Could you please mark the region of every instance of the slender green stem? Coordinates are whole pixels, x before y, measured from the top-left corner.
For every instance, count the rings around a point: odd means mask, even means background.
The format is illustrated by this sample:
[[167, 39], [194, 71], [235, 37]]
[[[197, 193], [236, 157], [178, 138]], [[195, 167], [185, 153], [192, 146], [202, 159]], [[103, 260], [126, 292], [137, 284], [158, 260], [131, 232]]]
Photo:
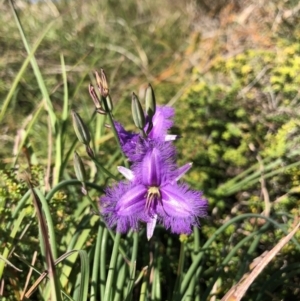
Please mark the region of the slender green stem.
[[131, 260], [130, 265], [130, 278], [128, 282], [126, 297], [126, 300], [131, 300], [132, 293], [132, 289], [134, 284], [136, 271], [136, 262], [138, 250], [138, 245], [139, 235], [137, 231], [136, 230], [133, 234], [133, 244]]
[[126, 264], [124, 261], [123, 257], [120, 255], [118, 257], [117, 270], [118, 270], [116, 282], [116, 288], [115, 295], [113, 300], [116, 301], [120, 301], [123, 293], [124, 284], [126, 277]]
[[179, 260], [177, 272], [177, 277], [174, 290], [174, 299], [180, 301], [180, 296], [179, 292], [183, 269], [185, 256], [185, 243], [183, 242], [181, 242]]
[[[82, 184], [79, 180], [75, 179], [70, 179], [72, 180], [66, 180], [59, 183], [51, 190], [50, 190], [46, 196], [46, 200], [50, 200], [54, 195], [56, 192], [69, 185], [82, 185]], [[99, 191], [104, 192], [102, 188], [102, 187], [99, 186], [93, 183], [88, 182], [84, 183], [88, 186], [93, 188]]]
[[97, 286], [99, 275], [100, 263], [101, 245], [104, 229], [104, 225], [100, 222], [99, 226], [98, 227], [98, 231], [95, 249], [93, 265], [92, 276], [91, 282], [90, 297], [90, 301], [97, 301]]
[[193, 231], [194, 235], [194, 255], [195, 255], [199, 252], [200, 248], [200, 232], [198, 227], [194, 226], [194, 233]]
[[198, 269], [193, 278], [192, 278], [188, 288], [184, 296], [183, 300], [188, 301], [194, 301], [195, 297], [195, 292], [196, 278], [198, 278], [199, 273], [199, 269]]
[[[126, 255], [126, 253], [124, 249], [120, 243], [119, 247], [119, 251], [123, 257], [126, 262], [129, 262], [129, 260]], [[108, 229], [108, 232], [113, 240], [115, 241], [115, 236], [114, 232], [110, 229]]]
[[117, 258], [118, 258], [118, 254], [119, 246], [121, 235], [118, 231], [115, 236], [115, 240], [114, 242], [112, 254], [110, 263], [109, 268], [106, 284], [104, 296], [103, 300], [108, 301], [110, 301], [112, 296], [111, 294], [113, 290], [113, 285], [115, 273]]
[[87, 194], [86, 196], [89, 201], [90, 204], [95, 212], [96, 213], [100, 212], [99, 211], [99, 209], [96, 203], [94, 202], [96, 201], [93, 201], [88, 193]]
[[103, 172], [109, 177], [115, 180], [118, 180], [117, 177], [110, 172], [101, 164], [93, 157], [90, 157], [99, 169]]
[[155, 276], [154, 280], [155, 278], [154, 285], [154, 289], [155, 293], [154, 298], [155, 301], [157, 300], [161, 300], [161, 284], [160, 275], [160, 271], [157, 267], [155, 270], [155, 275], [153, 276]]
[[55, 139], [55, 165], [53, 177], [52, 186], [54, 186], [58, 183], [60, 175], [62, 163], [62, 151], [63, 147], [62, 142], [62, 130], [61, 125], [60, 127], [57, 131]]
[[[191, 300], [192, 301], [194, 300], [195, 292], [196, 281], [198, 278], [199, 273], [200, 275], [200, 268], [198, 268], [196, 273], [193, 277], [191, 281], [185, 296], [185, 300], [187, 301]], [[192, 254], [192, 259], [196, 258], [195, 257], [195, 255], [197, 255], [200, 250], [200, 237], [199, 228], [195, 226], [194, 229], [194, 254]]]
[[100, 260], [101, 264], [100, 269], [100, 290], [101, 300], [104, 300], [104, 296], [106, 279], [106, 255], [108, 236], [108, 232], [107, 228], [105, 228], [103, 234], [101, 245], [101, 250], [100, 255], [101, 259]]
[[[143, 301], [147, 300], [147, 296], [148, 280], [148, 274], [149, 272], [148, 271], [144, 273], [143, 277], [143, 281], [141, 287], [140, 296], [139, 301]], [[151, 270], [150, 268], [149, 270]]]
[[100, 139], [103, 134], [105, 126], [105, 117], [106, 116], [97, 114], [98, 115], [96, 119], [96, 124], [95, 128], [94, 137], [95, 141], [94, 142], [95, 146], [94, 147], [95, 153], [99, 153], [100, 145], [102, 144], [98, 143], [95, 143]]

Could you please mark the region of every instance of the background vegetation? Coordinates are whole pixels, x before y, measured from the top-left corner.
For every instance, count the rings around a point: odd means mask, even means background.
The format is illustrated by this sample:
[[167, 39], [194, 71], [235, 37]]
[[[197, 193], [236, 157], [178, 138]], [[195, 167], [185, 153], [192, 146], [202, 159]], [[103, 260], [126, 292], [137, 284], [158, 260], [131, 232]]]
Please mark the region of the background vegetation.
[[[109, 262], [112, 240], [107, 231], [99, 234], [99, 218], [91, 208], [89, 198], [82, 195], [78, 181], [64, 186], [57, 184], [75, 178], [72, 153], [75, 148], [82, 157], [91, 183], [90, 198], [96, 203], [106, 182], [104, 177], [87, 157], [83, 146], [77, 145], [69, 111], [74, 108], [88, 124], [93, 136], [92, 145], [100, 163], [116, 174], [115, 166], [122, 164], [122, 158], [109, 129], [103, 129], [104, 117], [93, 115], [94, 106], [88, 91], [89, 82], [95, 84], [94, 71], [103, 68], [108, 76], [115, 118], [133, 129], [130, 108], [131, 91], [135, 91], [142, 100], [146, 86], [150, 82], [154, 88], [158, 104], [170, 104], [176, 108], [175, 132], [183, 138], [177, 142], [179, 163], [193, 161], [193, 168], [185, 178], [193, 188], [202, 190], [209, 201], [208, 219], [202, 220], [199, 240], [200, 248], [225, 224], [230, 225], [202, 251], [201, 267], [197, 273], [195, 295], [190, 300], [219, 300], [249, 269], [249, 264], [266, 250], [270, 250], [290, 229], [299, 216], [300, 200], [299, 144], [300, 68], [300, 6], [297, 1], [274, 0], [270, 1], [206, 1], [116, 1], [68, 0], [31, 2], [16, 1], [15, 6], [31, 51], [27, 51], [11, 7], [7, 1], [3, 0], [0, 19], [0, 136], [1, 140], [0, 159], [0, 254], [23, 273], [8, 265], [0, 267], [2, 277], [0, 291], [3, 300], [22, 300], [22, 293], [34, 283], [45, 267], [38, 224], [23, 173], [28, 170], [27, 159], [31, 162], [31, 178], [45, 199], [43, 206], [48, 223], [52, 224], [55, 241], [53, 249], [55, 259], [72, 250], [85, 250], [87, 255], [74, 254], [58, 266], [62, 289], [75, 300], [79, 300], [78, 285], [82, 276], [80, 256], [87, 258], [91, 271], [99, 253], [104, 254], [103, 262]], [[300, 273], [298, 233], [295, 240], [287, 244], [253, 284], [247, 293], [245, 300], [300, 300]], [[180, 245], [184, 244], [186, 259], [183, 265], [182, 276], [186, 272], [194, 257], [195, 234], [182, 240], [159, 227], [154, 242], [142, 244], [146, 234], [141, 231], [137, 273], [149, 264], [149, 256], [154, 252], [157, 258], [154, 265], [157, 269], [161, 285], [160, 298], [151, 296], [148, 300], [172, 300], [173, 280], [178, 273], [178, 260]], [[42, 282], [30, 300], [47, 300], [47, 282]], [[122, 239], [123, 248], [131, 255], [132, 233]], [[142, 284], [138, 284], [133, 291], [133, 300], [137, 300]], [[120, 255], [118, 263], [121, 270], [125, 265]], [[96, 247], [102, 244], [107, 249], [101, 253]], [[92, 299], [93, 288], [90, 283], [88, 298]], [[30, 269], [30, 263], [36, 268], [35, 272]], [[35, 252], [37, 257], [33, 262], [32, 256]], [[234, 219], [245, 214], [245, 218]]]

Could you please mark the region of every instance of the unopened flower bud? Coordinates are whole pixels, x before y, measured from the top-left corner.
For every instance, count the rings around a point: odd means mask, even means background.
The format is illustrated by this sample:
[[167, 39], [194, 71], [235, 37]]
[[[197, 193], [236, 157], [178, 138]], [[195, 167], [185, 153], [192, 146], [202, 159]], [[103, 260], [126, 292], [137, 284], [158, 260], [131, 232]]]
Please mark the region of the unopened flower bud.
[[72, 114], [73, 126], [77, 137], [80, 142], [87, 146], [88, 146], [91, 140], [90, 134], [88, 129], [81, 118], [76, 112], [72, 110]]
[[152, 119], [152, 118], [155, 114], [156, 110], [156, 101], [153, 89], [151, 85], [149, 84], [146, 90], [145, 97], [145, 107], [147, 116]]
[[133, 93], [132, 94], [132, 114], [135, 125], [141, 130], [143, 130], [145, 126], [145, 118], [143, 110], [139, 100], [137, 96]]
[[86, 174], [85, 170], [84, 165], [81, 158], [75, 150], [74, 155], [74, 167], [76, 178], [81, 182], [85, 182], [86, 180]]
[[100, 71], [100, 75], [97, 71], [95, 72], [97, 84], [101, 95], [106, 98], [109, 93], [109, 90], [106, 76], [103, 69], [101, 69]]

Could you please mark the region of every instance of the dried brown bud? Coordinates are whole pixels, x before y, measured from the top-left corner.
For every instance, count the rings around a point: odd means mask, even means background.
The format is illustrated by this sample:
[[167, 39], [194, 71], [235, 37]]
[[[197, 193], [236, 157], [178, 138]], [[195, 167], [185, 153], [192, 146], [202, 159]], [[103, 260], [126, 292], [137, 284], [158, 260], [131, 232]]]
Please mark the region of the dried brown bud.
[[95, 72], [96, 78], [96, 80], [100, 93], [103, 97], [107, 97], [108, 93], [109, 95], [109, 90], [106, 76], [103, 69], [100, 69], [100, 76], [99, 73], [97, 71]]
[[95, 105], [96, 111], [101, 114], [106, 114], [105, 110], [103, 109], [99, 98], [93, 86], [90, 83], [89, 87], [89, 91], [91, 98], [92, 98]]

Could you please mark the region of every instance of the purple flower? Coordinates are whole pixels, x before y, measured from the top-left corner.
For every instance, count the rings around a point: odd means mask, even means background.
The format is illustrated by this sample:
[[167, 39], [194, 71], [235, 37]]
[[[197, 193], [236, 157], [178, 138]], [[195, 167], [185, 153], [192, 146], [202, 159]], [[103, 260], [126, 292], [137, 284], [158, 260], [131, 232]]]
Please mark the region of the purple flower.
[[[168, 130], [172, 127], [173, 123], [172, 117], [174, 116], [174, 109], [170, 107], [158, 107], [156, 108], [156, 112], [152, 120], [153, 126], [151, 130], [148, 134], [146, 139], [142, 137], [137, 133], [133, 133], [126, 131], [120, 123], [115, 122], [115, 126], [119, 136], [121, 146], [124, 153], [132, 162], [141, 160], [142, 156], [139, 154], [148, 148], [148, 142], [150, 141], [161, 142], [165, 141], [165, 142], [174, 140], [178, 137], [175, 135], [167, 135]], [[145, 133], [149, 126], [149, 121], [147, 117], [146, 118]]]
[[162, 223], [166, 228], [170, 228], [172, 233], [184, 233], [189, 234], [192, 230], [192, 226], [199, 224], [198, 217], [206, 216], [207, 202], [202, 196], [202, 192], [190, 190], [186, 184], [180, 184], [176, 182], [191, 168], [191, 162], [178, 169], [174, 161], [173, 149], [165, 143], [158, 143], [150, 146], [140, 162], [134, 164], [132, 170], [122, 167], [118, 168], [119, 172], [123, 174], [129, 181], [127, 182], [123, 181], [112, 187], [106, 190], [106, 195], [100, 199], [100, 205], [103, 216], [109, 227], [116, 226], [118, 232], [127, 232], [130, 228], [137, 230], [140, 222], [145, 222], [147, 226], [147, 238], [150, 239], [153, 234], [155, 226], [157, 222]]

